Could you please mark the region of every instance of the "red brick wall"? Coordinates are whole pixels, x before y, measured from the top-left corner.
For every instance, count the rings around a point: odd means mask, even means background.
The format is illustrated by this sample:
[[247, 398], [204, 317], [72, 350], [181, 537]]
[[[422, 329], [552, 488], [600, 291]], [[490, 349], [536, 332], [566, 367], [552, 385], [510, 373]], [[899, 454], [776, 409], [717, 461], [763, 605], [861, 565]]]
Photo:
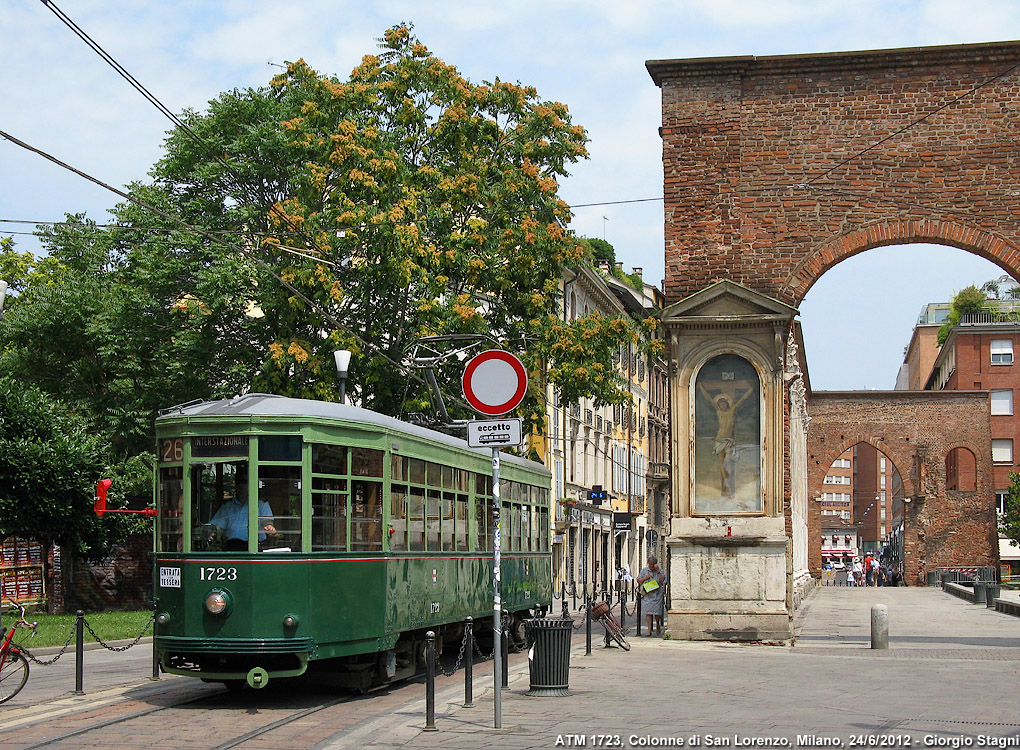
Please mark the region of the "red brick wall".
[[[956, 369], [945, 385], [946, 390], [1010, 389], [1014, 391], [1014, 402], [1013, 415], [996, 415], [990, 417], [992, 439], [1012, 439], [1014, 443], [1014, 456], [1012, 464], [994, 464], [994, 490], [1005, 490], [1009, 485], [1009, 472], [1016, 471], [1020, 453], [1020, 331], [1011, 325], [1002, 330], [991, 330], [997, 326], [990, 326], [978, 332], [966, 332], [966, 328], [958, 328], [952, 344], [955, 348]], [[990, 342], [994, 339], [1008, 339], [1013, 341], [1014, 361], [1013, 365], [991, 364]]]
[[[1015, 135], [1020, 129], [1020, 77], [1013, 74], [1000, 79], [825, 176], [824, 171], [1015, 64], [1020, 55], [1020, 42], [799, 56], [648, 62], [647, 67], [661, 89], [665, 211], [666, 296], [669, 303], [685, 297], [724, 277], [796, 305], [821, 274], [845, 258], [874, 247], [911, 242], [932, 242], [956, 246], [995, 261], [1015, 276], [1020, 276], [1020, 237], [1015, 220], [1015, 187], [1020, 181], [1020, 160], [1015, 158]], [[811, 188], [797, 187], [818, 178]]]
[[[905, 496], [912, 500], [905, 504], [905, 581], [912, 586], [923, 581], [926, 571], [948, 565], [996, 565], [998, 560], [996, 522], [990, 446], [988, 393], [981, 392], [862, 391], [858, 392], [815, 392], [809, 395], [808, 408], [811, 418], [808, 437], [809, 538], [809, 565], [812, 572], [820, 575], [820, 504], [813, 500], [822, 492], [824, 477], [833, 460], [857, 443], [865, 442], [881, 450], [901, 473]], [[968, 447], [976, 456], [977, 490], [969, 492], [946, 490], [945, 457], [955, 447]]]

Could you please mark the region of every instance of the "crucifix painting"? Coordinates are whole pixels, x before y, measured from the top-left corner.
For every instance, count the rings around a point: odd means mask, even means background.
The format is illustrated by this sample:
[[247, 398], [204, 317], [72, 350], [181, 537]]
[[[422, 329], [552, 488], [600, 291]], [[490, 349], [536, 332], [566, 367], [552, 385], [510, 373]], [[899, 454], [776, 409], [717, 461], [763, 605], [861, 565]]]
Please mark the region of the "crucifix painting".
[[760, 383], [756, 369], [745, 359], [735, 354], [723, 354], [712, 358], [702, 366], [696, 379], [694, 416], [695, 420], [695, 444], [693, 513], [718, 515], [762, 512], [763, 505], [761, 494], [761, 447], [760, 416], [761, 406]]

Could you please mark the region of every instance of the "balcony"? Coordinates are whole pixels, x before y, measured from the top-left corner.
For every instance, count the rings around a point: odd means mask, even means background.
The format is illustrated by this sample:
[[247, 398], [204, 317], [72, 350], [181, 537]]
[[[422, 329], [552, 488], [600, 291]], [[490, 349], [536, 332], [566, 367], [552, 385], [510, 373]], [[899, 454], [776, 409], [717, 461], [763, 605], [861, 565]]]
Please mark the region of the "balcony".
[[650, 462], [648, 465], [647, 478], [655, 480], [665, 480], [669, 478], [669, 471], [670, 465], [666, 462]]

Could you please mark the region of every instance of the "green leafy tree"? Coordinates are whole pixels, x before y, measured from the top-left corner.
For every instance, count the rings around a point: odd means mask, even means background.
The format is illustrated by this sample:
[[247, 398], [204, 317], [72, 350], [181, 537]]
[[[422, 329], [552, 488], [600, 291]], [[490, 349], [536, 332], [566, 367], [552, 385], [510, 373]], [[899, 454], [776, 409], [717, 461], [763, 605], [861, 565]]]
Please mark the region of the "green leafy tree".
[[[522, 355], [533, 374], [547, 371], [567, 399], [588, 395], [609, 403], [628, 398], [610, 359], [620, 344], [644, 340], [641, 322], [597, 316], [565, 326], [558, 318], [562, 266], [591, 262], [585, 246], [565, 228], [571, 213], [556, 191], [572, 163], [586, 157], [586, 132], [571, 121], [565, 105], [541, 99], [533, 87], [497, 80], [475, 85], [431, 53], [404, 25], [387, 30], [378, 55], [368, 55], [346, 80], [323, 76], [299, 60], [264, 88], [225, 92], [203, 112], [184, 115], [191, 133], [173, 132], [152, 172], [152, 184], [132, 186], [133, 195], [220, 238], [214, 241], [131, 203], [113, 209], [119, 226], [103, 230], [79, 217], [42, 234], [55, 266], [21, 293], [16, 311], [0, 327], [4, 368], [66, 399], [84, 414], [93, 413], [123, 457], [145, 449], [155, 409], [194, 398], [222, 397], [249, 390], [329, 400], [337, 397], [331, 352], [342, 347], [355, 351], [349, 385], [363, 405], [390, 414], [421, 410], [429, 399], [423, 386], [397, 367], [418, 337], [436, 333], [478, 334]], [[537, 424], [545, 411], [543, 379], [535, 377], [522, 412]], [[454, 367], [439, 374], [446, 392], [459, 393]], [[602, 345], [576, 346], [579, 334]]]
[[945, 342], [952, 328], [959, 324], [963, 314], [984, 312], [989, 309], [985, 291], [974, 285], [971, 285], [957, 292], [950, 301], [950, 311], [946, 319], [941, 326], [938, 333], [938, 342], [940, 346]]
[[1016, 472], [1010, 472], [1009, 477], [1010, 483], [1006, 493], [1004, 512], [999, 519], [999, 532], [1012, 541], [1015, 546], [1020, 547], [1020, 475]]
[[38, 390], [26, 387], [9, 378], [0, 378], [0, 527], [5, 533], [46, 543], [53, 542], [74, 551], [101, 550], [106, 537], [103, 524], [95, 515], [92, 508], [95, 482], [102, 477], [106, 464], [105, 443], [90, 431], [87, 423]]

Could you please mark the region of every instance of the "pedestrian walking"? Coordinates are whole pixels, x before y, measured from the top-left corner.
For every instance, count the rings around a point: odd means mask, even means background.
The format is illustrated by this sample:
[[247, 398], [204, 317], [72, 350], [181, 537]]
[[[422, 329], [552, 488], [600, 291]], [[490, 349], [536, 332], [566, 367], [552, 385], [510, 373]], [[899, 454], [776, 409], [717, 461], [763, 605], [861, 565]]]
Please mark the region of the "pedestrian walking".
[[855, 558], [853, 564], [853, 576], [856, 586], [860, 587], [863, 583], [863, 568], [860, 559]]

